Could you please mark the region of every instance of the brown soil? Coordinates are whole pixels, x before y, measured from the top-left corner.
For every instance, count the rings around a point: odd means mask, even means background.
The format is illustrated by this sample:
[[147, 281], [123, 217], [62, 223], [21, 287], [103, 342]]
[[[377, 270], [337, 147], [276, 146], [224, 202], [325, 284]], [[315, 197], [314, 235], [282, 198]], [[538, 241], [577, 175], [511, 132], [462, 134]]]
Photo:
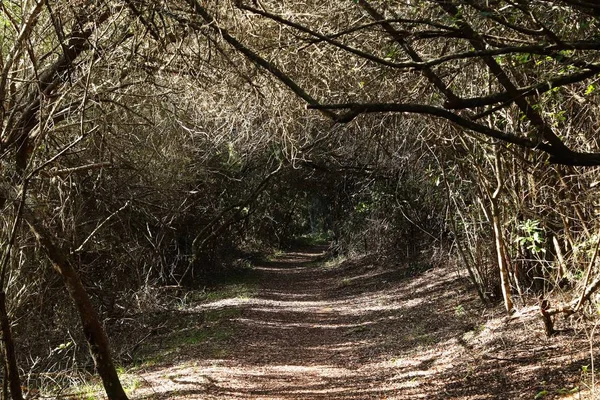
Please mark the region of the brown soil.
[[550, 339], [546, 338], [534, 307], [524, 307], [516, 316], [506, 318], [499, 307], [483, 308], [474, 292], [466, 289], [464, 277], [449, 267], [425, 268], [405, 264], [395, 265], [369, 256], [332, 266], [320, 261], [324, 248], [312, 248], [284, 254], [271, 262], [263, 262], [255, 268], [260, 289], [255, 297], [229, 299], [204, 303], [186, 311], [188, 315], [197, 315], [197, 322], [209, 310], [242, 310], [221, 322], [220, 329], [227, 329], [228, 335], [212, 341], [181, 344], [169, 362], [137, 369], [136, 374], [141, 385], [132, 392], [133, 399], [523, 399], [592, 398], [588, 386], [592, 375], [588, 336], [585, 330], [564, 332]]

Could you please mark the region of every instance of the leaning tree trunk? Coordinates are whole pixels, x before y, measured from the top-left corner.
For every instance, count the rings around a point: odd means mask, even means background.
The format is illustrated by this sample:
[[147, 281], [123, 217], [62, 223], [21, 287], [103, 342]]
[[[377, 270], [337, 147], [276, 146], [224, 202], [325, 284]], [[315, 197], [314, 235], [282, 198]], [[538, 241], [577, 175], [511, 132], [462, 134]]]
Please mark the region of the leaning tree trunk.
[[97, 370], [102, 380], [107, 395], [110, 400], [128, 400], [127, 396], [121, 384], [110, 354], [109, 342], [103, 327], [77, 272], [69, 258], [61, 248], [54, 244], [49, 233], [31, 212], [25, 212], [24, 217], [38, 241], [52, 263], [55, 270], [60, 274], [75, 305], [80, 317], [87, 342]]

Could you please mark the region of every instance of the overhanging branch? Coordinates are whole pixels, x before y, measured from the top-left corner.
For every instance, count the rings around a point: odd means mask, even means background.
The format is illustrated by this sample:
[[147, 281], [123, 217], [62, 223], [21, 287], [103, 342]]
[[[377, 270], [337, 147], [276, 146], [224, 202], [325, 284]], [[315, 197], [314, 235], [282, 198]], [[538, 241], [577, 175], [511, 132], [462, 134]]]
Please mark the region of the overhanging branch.
[[562, 146], [556, 147], [549, 143], [539, 142], [511, 133], [501, 131], [475, 122], [442, 108], [428, 105], [405, 103], [348, 103], [340, 104], [307, 105], [307, 109], [348, 110], [346, 114], [335, 120], [340, 123], [348, 123], [361, 114], [394, 112], [430, 115], [450, 121], [461, 127], [484, 135], [493, 138], [525, 148], [542, 151], [549, 155], [549, 161], [555, 164], [585, 166], [595, 166], [600, 165], [600, 153], [588, 153], [576, 152]]

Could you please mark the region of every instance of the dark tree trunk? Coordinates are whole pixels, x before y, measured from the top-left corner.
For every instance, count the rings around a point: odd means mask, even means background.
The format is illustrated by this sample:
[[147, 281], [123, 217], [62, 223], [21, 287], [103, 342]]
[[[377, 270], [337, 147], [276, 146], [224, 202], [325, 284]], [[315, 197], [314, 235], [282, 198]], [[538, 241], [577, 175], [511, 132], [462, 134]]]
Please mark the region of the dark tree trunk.
[[9, 399], [8, 377], [7, 367], [6, 366], [6, 362], [3, 367], [3, 373], [4, 371], [2, 386], [2, 400], [6, 400]]
[[10, 323], [6, 309], [6, 295], [4, 291], [0, 291], [0, 326], [2, 330], [2, 338], [4, 345], [5, 367], [5, 375], [4, 380], [7, 382], [10, 389], [11, 397], [14, 400], [23, 400], [23, 397], [16, 358], [16, 354], [12, 337]]
[[80, 278], [72, 263], [62, 249], [53, 243], [50, 234], [36, 218], [29, 212], [24, 212], [25, 219], [52, 263], [55, 270], [60, 274], [71, 297], [77, 308], [82, 324], [84, 333], [97, 370], [102, 380], [107, 395], [110, 400], [128, 400], [127, 396], [122, 387], [111, 356], [109, 342], [103, 327]]

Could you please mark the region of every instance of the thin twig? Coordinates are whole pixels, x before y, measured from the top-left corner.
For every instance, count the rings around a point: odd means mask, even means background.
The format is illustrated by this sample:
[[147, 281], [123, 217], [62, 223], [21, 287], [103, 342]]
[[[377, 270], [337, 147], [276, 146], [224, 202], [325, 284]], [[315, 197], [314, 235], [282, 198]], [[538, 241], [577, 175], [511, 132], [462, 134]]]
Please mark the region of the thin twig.
[[74, 249], [74, 253], [76, 253], [80, 252], [89, 240], [94, 236], [96, 232], [100, 229], [111, 219], [117, 214], [126, 208], [130, 205], [130, 201], [126, 201], [126, 202], [122, 207], [115, 211], [110, 215], [94, 229], [82, 243], [75, 251]]

